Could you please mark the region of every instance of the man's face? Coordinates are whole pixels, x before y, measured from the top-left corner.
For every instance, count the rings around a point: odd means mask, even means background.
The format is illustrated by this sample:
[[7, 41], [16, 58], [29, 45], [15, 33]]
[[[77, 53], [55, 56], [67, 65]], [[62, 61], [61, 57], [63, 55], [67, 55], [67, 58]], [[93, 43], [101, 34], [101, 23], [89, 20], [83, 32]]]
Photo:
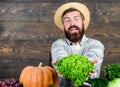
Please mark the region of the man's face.
[[81, 40], [83, 35], [84, 35], [84, 23], [80, 13], [77, 11], [72, 11], [74, 12], [70, 12], [64, 15], [63, 18], [63, 25], [66, 37], [67, 38], [72, 42], [77, 42]]

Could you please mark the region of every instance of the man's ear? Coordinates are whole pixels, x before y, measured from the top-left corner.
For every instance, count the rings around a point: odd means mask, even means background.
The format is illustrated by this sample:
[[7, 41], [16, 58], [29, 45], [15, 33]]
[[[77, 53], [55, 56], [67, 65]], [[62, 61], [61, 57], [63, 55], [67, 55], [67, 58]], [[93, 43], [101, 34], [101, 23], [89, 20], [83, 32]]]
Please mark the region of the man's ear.
[[83, 25], [85, 30], [85, 24], [86, 24], [85, 20], [83, 20]]
[[64, 24], [62, 22], [62, 28], [64, 28]]
[[62, 22], [62, 24], [62, 29], [64, 26]]
[[83, 22], [84, 26], [86, 24], [84, 19]]

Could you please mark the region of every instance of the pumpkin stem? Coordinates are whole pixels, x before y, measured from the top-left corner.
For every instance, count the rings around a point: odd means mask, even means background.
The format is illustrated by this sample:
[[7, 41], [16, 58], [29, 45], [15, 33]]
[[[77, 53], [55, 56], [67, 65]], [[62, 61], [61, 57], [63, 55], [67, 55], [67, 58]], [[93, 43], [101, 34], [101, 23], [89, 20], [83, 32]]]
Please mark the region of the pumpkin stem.
[[38, 67], [41, 67], [42, 65], [41, 61]]

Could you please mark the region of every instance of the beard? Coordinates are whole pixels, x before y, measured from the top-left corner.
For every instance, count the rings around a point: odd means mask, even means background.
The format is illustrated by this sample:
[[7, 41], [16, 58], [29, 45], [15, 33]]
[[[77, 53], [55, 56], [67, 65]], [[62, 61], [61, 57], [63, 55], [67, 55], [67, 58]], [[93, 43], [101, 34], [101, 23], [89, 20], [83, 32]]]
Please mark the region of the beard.
[[[85, 32], [84, 28], [84, 24], [83, 26], [80, 30], [80, 28], [76, 26], [72, 26], [68, 28], [68, 30], [67, 32], [64, 28], [64, 30], [66, 38], [72, 42], [76, 42], [81, 41], [82, 38]], [[72, 28], [76, 28], [78, 30], [78, 34], [77, 32], [72, 34], [68, 31], [70, 30]]]

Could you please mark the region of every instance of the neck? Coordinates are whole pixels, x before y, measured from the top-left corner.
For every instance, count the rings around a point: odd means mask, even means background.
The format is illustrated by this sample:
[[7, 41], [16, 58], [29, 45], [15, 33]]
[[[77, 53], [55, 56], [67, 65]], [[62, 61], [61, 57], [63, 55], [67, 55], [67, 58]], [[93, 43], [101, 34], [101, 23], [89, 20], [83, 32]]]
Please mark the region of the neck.
[[80, 39], [79, 41], [74, 42], [72, 43], [78, 44], [82, 41]]

